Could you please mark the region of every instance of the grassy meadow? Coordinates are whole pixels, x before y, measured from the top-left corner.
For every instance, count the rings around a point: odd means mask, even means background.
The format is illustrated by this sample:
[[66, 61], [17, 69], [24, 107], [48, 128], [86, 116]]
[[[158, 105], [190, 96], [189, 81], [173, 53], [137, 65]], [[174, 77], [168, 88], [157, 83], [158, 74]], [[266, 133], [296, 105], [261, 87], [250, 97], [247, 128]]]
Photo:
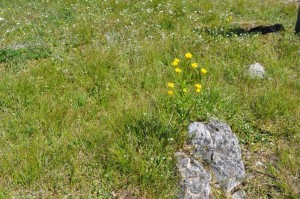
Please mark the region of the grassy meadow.
[[[240, 140], [247, 177], [238, 188], [245, 190], [248, 198], [300, 198], [300, 37], [293, 34], [298, 5], [286, 0], [226, 0], [222, 1], [198, 0], [0, 0], [0, 50], [0, 198], [121, 198], [177, 198], [179, 175], [176, 170], [175, 151], [186, 151], [187, 125], [194, 121], [208, 122], [210, 118], [217, 118], [229, 124]], [[262, 25], [272, 25], [280, 22], [285, 28], [284, 32], [264, 35], [256, 34], [236, 34], [237, 30]], [[265, 67], [267, 79], [251, 79], [247, 73], [248, 66], [258, 61]], [[219, 190], [212, 190], [217, 198], [224, 198], [224, 194]], [[191, 52], [192, 58], [184, 57], [187, 52]], [[191, 63], [197, 63], [197, 68], [190, 68]], [[204, 68], [208, 73], [200, 73]], [[175, 58], [180, 60], [176, 66]]]

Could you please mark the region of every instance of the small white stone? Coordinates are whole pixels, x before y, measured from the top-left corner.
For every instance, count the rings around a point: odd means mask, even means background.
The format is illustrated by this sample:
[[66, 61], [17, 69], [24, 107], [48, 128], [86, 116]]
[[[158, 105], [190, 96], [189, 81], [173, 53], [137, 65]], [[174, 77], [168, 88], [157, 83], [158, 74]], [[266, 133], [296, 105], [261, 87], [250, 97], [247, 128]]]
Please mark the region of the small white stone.
[[263, 166], [263, 163], [261, 161], [257, 161], [255, 164], [255, 167]]
[[0, 17], [0, 21], [4, 21], [4, 18]]
[[259, 63], [256, 63], [249, 66], [249, 75], [253, 78], [259, 78], [261, 79], [265, 77], [265, 70], [263, 66]]

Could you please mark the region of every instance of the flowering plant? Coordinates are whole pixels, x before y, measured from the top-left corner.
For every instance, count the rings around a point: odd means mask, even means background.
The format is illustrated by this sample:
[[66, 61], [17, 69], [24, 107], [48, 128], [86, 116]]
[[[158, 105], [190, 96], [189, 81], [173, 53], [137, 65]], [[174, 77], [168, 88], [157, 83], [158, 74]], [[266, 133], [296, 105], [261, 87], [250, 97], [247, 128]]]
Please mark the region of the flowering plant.
[[180, 118], [183, 120], [187, 119], [191, 110], [201, 95], [202, 89], [205, 82], [205, 77], [208, 71], [204, 67], [200, 67], [198, 63], [194, 59], [192, 53], [187, 52], [182, 59], [176, 58], [171, 62], [171, 65], [174, 69], [173, 80], [166, 83], [167, 90], [166, 92], [169, 97], [169, 101], [171, 105], [172, 110], [179, 114]]

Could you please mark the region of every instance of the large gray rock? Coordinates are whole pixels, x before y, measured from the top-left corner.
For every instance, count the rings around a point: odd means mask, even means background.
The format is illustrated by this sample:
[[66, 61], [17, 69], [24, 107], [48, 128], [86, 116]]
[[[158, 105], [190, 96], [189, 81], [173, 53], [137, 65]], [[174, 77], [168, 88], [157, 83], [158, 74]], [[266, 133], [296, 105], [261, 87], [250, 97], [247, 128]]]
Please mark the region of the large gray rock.
[[245, 174], [244, 167], [241, 157], [241, 152], [237, 138], [228, 125], [220, 122], [216, 120], [212, 120], [210, 124], [204, 124], [199, 122], [195, 122], [189, 125], [189, 137], [191, 138], [191, 142], [194, 148], [195, 155], [201, 158], [210, 164], [213, 175], [215, 179], [222, 189], [226, 192], [230, 192], [233, 188], [241, 183], [243, 179]]
[[259, 63], [256, 63], [249, 66], [249, 75], [253, 78], [257, 78], [262, 79], [266, 77], [265, 70], [263, 66]]
[[210, 190], [210, 186], [209, 184], [211, 180], [211, 176], [204, 168], [201, 164], [201, 163], [194, 159], [188, 157], [186, 154], [178, 152], [174, 155], [177, 157], [177, 166], [181, 175], [182, 179], [180, 183], [182, 191], [180, 195], [179, 196], [180, 199], [207, 199], [209, 198]]

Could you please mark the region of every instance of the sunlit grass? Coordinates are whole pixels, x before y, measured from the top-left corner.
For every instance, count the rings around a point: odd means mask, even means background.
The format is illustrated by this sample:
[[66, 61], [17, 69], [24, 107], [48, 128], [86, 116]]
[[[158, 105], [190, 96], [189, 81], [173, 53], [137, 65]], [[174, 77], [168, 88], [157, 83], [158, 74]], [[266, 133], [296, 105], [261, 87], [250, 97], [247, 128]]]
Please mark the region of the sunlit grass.
[[[0, 198], [31, 198], [35, 197], [50, 198], [72, 197], [113, 198], [125, 193], [140, 198], [176, 198], [178, 191], [178, 176], [175, 165], [174, 152], [182, 150], [186, 139], [186, 125], [193, 121], [206, 121], [211, 117], [216, 117], [228, 123], [237, 135], [242, 145], [247, 174], [255, 178], [245, 180], [241, 188], [245, 190], [250, 198], [272, 197], [295, 198], [299, 195], [298, 181], [299, 175], [299, 122], [300, 116], [299, 39], [293, 32], [297, 9], [295, 4], [275, 0], [259, 1], [232, 0], [222, 1], [194, 0], [190, 1], [138, 1], [88, 0], [22, 1], [1, 0], [0, 5], [0, 35], [0, 175]], [[168, 90], [175, 91], [167, 83], [175, 83], [176, 67], [175, 58], [185, 59], [186, 52], [191, 52], [193, 60], [188, 67], [197, 62], [196, 70], [205, 69], [205, 81], [192, 82], [190, 90], [194, 92], [182, 105], [190, 108], [183, 118], [174, 110], [174, 97], [168, 95]], [[259, 35], [236, 35], [233, 30], [258, 25], [269, 25], [281, 22], [287, 31], [279, 34]], [[251, 79], [247, 74], [247, 66], [259, 61], [267, 70], [267, 79]], [[262, 161], [265, 167], [253, 168], [256, 161]], [[201, 84], [200, 92], [196, 92], [195, 84]], [[179, 69], [185, 72], [182, 64]]]

